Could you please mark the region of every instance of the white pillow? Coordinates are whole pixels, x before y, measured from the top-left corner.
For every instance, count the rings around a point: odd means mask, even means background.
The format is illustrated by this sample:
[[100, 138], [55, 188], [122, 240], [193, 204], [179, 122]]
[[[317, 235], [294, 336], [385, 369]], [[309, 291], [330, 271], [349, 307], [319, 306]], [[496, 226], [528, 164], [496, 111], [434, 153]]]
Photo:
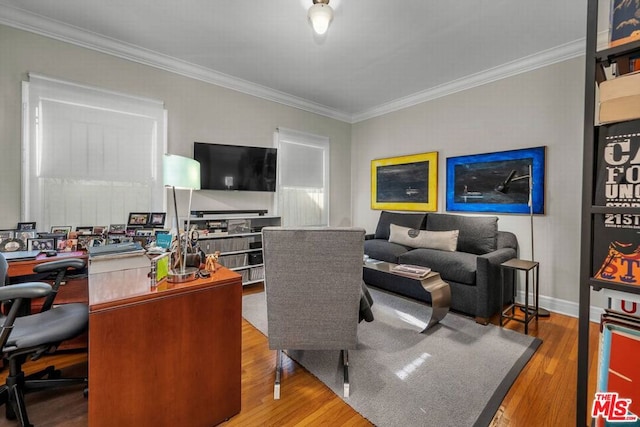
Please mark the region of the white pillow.
[[411, 247], [416, 248], [426, 248], [447, 251], [456, 251], [459, 230], [443, 231], [436, 231], [418, 230], [400, 226], [394, 224], [390, 224], [390, 233], [389, 242]]

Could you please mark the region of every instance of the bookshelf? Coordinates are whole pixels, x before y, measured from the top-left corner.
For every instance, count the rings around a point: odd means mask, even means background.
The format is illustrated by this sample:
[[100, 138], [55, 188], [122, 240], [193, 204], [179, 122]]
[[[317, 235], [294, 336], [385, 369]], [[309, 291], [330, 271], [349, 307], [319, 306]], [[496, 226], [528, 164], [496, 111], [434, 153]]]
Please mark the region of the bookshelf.
[[219, 263], [230, 269], [239, 273], [242, 277], [243, 286], [261, 282], [264, 278], [261, 229], [265, 226], [281, 226], [281, 218], [276, 216], [267, 216], [263, 214], [254, 214], [244, 215], [234, 211], [234, 215], [216, 214], [208, 214], [200, 212], [190, 220], [191, 226], [197, 228], [199, 245], [206, 255], [220, 251]]
[[640, 207], [624, 207], [604, 206], [596, 197], [599, 155], [598, 146], [598, 139], [600, 128], [597, 124], [596, 114], [598, 103], [596, 87], [611, 74], [611, 67], [615, 67], [618, 75], [629, 72], [629, 58], [640, 54], [640, 40], [611, 48], [599, 50], [597, 42], [599, 0], [588, 0], [585, 70], [585, 97], [584, 120], [582, 216], [581, 228], [582, 242], [581, 247], [579, 311], [578, 354], [576, 421], [577, 426], [591, 425], [590, 404], [592, 396], [588, 396], [589, 370], [589, 339], [591, 291], [617, 292], [617, 295], [623, 295], [635, 300], [640, 296], [640, 286], [621, 282], [599, 279], [594, 271], [594, 250], [604, 242], [593, 232], [604, 215], [640, 215]]

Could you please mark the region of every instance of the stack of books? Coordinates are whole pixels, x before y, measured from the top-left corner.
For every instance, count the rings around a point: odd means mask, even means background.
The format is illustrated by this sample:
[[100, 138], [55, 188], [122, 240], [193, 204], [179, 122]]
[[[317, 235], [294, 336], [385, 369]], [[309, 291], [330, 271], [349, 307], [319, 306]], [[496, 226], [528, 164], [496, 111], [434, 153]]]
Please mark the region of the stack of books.
[[403, 264], [392, 267], [391, 271], [396, 274], [416, 279], [422, 279], [426, 278], [431, 271], [431, 269], [427, 267], [413, 265]]

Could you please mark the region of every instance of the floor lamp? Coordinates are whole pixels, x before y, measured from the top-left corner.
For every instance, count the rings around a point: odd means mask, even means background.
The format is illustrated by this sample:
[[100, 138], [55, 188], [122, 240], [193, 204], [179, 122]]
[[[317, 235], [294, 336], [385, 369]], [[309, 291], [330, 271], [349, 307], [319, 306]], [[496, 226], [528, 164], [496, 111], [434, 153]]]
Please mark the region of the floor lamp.
[[[515, 177], [516, 170], [512, 170], [506, 180], [495, 188], [498, 192], [504, 193], [508, 192], [509, 186], [512, 182], [523, 179], [528, 179], [528, 202], [530, 222], [531, 253], [531, 261], [535, 261], [534, 252], [534, 235], [533, 212], [533, 191], [534, 183], [531, 163], [528, 167], [528, 175], [526, 175]], [[538, 316], [543, 317], [549, 317], [550, 313], [548, 310], [538, 307]], [[524, 311], [524, 307], [520, 309]]]
[[[165, 154], [163, 158], [163, 180], [164, 186], [172, 188], [175, 217], [178, 243], [175, 251], [176, 263], [172, 265], [167, 278], [169, 282], [176, 283], [189, 281], [195, 279], [197, 275], [198, 268], [186, 266], [188, 233], [190, 222], [192, 191], [200, 189], [200, 163], [190, 158], [169, 154]], [[183, 236], [181, 236], [179, 219], [176, 196], [176, 189], [185, 189], [189, 190], [189, 202], [187, 214], [187, 221]]]

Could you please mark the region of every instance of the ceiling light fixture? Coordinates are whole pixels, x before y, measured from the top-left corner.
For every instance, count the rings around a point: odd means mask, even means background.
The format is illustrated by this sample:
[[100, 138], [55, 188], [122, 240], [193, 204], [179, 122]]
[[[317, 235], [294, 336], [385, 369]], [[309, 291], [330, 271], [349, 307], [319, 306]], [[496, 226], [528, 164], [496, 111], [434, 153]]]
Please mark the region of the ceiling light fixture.
[[333, 17], [333, 10], [328, 4], [330, 0], [313, 0], [314, 5], [310, 7], [308, 11], [308, 18], [310, 21], [315, 32], [319, 35], [325, 34]]

